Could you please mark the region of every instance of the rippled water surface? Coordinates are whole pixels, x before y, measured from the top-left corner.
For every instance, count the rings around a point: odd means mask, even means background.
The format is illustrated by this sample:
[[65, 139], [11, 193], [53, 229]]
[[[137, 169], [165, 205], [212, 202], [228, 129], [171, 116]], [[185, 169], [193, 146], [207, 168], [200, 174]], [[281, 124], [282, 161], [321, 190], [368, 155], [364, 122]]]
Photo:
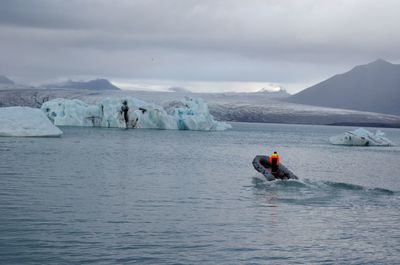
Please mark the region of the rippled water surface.
[[[235, 123], [232, 130], [221, 132], [63, 128], [64, 134], [62, 138], [0, 138], [0, 264], [127, 264], [132, 263], [155, 264], [400, 264], [400, 147], [351, 147], [333, 146], [328, 143], [328, 137], [350, 129], [342, 127], [309, 126]], [[300, 177], [300, 181], [281, 181], [267, 182], [251, 167], [253, 156], [275, 150], [281, 154], [281, 161]], [[388, 138], [400, 145], [400, 129], [383, 129]]]

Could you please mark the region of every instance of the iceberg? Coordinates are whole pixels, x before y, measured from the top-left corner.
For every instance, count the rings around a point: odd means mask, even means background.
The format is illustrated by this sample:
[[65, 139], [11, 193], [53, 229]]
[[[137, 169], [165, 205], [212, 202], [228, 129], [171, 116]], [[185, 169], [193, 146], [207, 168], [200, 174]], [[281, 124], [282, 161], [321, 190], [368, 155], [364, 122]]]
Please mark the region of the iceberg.
[[6, 107], [4, 108], [0, 108], [0, 136], [32, 137], [56, 137], [60, 136], [64, 133], [51, 123], [44, 113], [39, 109], [27, 107]]
[[[58, 126], [83, 126], [96, 127], [119, 128], [138, 128], [161, 129], [198, 130], [204, 131], [217, 130], [224, 130], [232, 127], [224, 122], [215, 121], [213, 117], [209, 112], [207, 103], [201, 99], [186, 98], [169, 105], [166, 111], [163, 107], [131, 97], [117, 98], [108, 97], [98, 100], [95, 104], [91, 105], [77, 99], [66, 99], [60, 98], [51, 100], [42, 104], [41, 109], [54, 124]], [[126, 102], [127, 109], [123, 108], [123, 102]]]
[[360, 128], [353, 131], [348, 131], [340, 135], [330, 137], [329, 140], [331, 144], [337, 145], [360, 146], [391, 146], [395, 145], [393, 142], [386, 138], [384, 133], [378, 129], [375, 134], [363, 128]]
[[177, 123], [178, 129], [183, 130], [224, 130], [232, 127], [230, 125], [224, 122], [216, 122], [211, 114], [210, 114], [207, 103], [201, 98], [195, 98], [185, 97], [185, 99], [178, 101], [173, 102], [168, 106], [169, 113], [173, 116]]

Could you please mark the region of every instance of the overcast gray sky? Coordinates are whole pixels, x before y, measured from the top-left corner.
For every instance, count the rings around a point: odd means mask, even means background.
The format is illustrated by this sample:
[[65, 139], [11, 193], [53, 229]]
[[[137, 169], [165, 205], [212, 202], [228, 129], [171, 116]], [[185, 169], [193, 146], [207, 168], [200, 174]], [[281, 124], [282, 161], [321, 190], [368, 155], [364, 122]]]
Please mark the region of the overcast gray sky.
[[338, 73], [346, 71], [358, 64], [363, 64], [381, 58], [396, 63], [400, 62], [400, 1], [396, 0], [252, 0], [205, 0], [201, 1], [183, 0], [122, 0], [64, 1], [50, 0], [46, 1], [0, 0], [0, 73], [14, 78], [22, 82], [43, 82], [68, 78], [82, 79], [96, 77], [106, 77], [125, 87], [146, 85], [187, 86], [194, 90], [246, 90], [254, 90], [270, 83], [285, 86], [291, 93]]

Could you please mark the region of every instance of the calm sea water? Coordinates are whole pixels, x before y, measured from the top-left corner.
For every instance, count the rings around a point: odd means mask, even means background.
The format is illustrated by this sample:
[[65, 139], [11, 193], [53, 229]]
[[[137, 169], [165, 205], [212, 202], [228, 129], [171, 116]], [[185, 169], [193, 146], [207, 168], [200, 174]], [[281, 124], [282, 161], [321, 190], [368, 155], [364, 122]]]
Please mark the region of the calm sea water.
[[[233, 130], [221, 132], [63, 128], [64, 136], [60, 138], [0, 138], [0, 264], [127, 264], [131, 263], [152, 264], [400, 264], [400, 147], [345, 147], [329, 145], [327, 137], [343, 132], [349, 128], [339, 127], [233, 123]], [[281, 161], [300, 177], [300, 181], [281, 181], [267, 182], [252, 167], [253, 156], [276, 150], [281, 154]], [[389, 139], [400, 144], [400, 130], [384, 129]]]

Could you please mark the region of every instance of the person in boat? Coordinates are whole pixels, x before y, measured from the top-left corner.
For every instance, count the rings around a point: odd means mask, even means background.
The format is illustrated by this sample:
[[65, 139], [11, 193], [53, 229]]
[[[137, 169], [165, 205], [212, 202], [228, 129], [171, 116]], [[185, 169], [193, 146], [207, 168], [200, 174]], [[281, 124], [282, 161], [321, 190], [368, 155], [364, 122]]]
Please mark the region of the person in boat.
[[274, 151], [269, 158], [269, 162], [271, 166], [271, 172], [276, 173], [278, 170], [280, 161], [280, 157], [278, 153], [275, 151]]
[[126, 128], [128, 128], [129, 117], [128, 116], [129, 106], [128, 108], [127, 102], [125, 99], [122, 103], [123, 105], [121, 107], [121, 116], [123, 113], [124, 121], [125, 119]]

